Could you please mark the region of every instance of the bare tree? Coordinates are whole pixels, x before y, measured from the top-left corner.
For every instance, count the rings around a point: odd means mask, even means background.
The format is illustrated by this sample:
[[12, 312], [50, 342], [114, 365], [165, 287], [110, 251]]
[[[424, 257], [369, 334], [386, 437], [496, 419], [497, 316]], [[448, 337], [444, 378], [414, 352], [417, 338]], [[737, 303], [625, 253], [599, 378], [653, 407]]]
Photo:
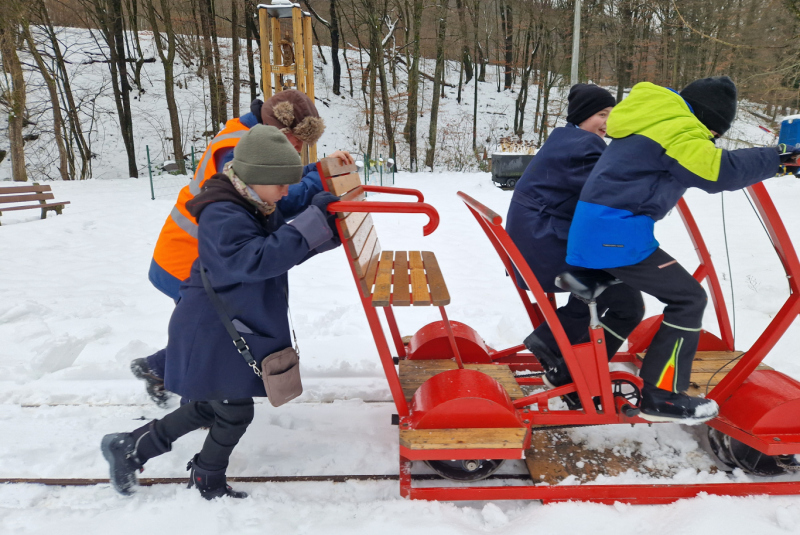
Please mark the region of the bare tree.
[[59, 99], [58, 89], [52, 73], [44, 61], [41, 54], [38, 49], [38, 44], [34, 39], [30, 29], [30, 23], [27, 13], [20, 21], [26, 42], [29, 50], [34, 60], [47, 87], [52, 109], [53, 121], [53, 130], [59, 157], [59, 174], [62, 180], [71, 180], [75, 176], [70, 173], [69, 156], [63, 137], [64, 125], [63, 116]]
[[235, 118], [239, 117], [240, 111], [240, 67], [239, 63], [240, 45], [238, 34], [239, 17], [238, 14], [238, 2], [242, 0], [231, 0], [231, 29], [232, 51], [232, 116]]
[[[90, 146], [85, 136], [79, 113], [79, 109], [76, 103], [61, 46], [47, 7], [43, 0], [38, 0], [36, 5], [38, 8], [37, 13], [43, 23], [42, 29], [48, 38], [52, 52], [55, 69], [55, 79], [59, 92], [60, 98], [64, 105], [68, 125], [65, 128], [65, 136], [67, 143], [67, 151], [69, 170], [69, 175], [83, 180], [91, 177], [92, 167], [92, 156]], [[74, 155], [76, 151], [80, 158], [80, 171], [78, 171]]]
[[23, 131], [26, 99], [23, 72], [16, 48], [20, 20], [22, 16], [22, 6], [20, 2], [12, 1], [7, 4], [2, 17], [0, 17], [0, 52], [5, 70], [9, 73], [11, 78], [10, 83], [4, 84], [6, 89], [5, 93], [8, 111], [9, 137], [13, 182], [24, 182], [28, 180], [25, 162]]
[[155, 44], [164, 69], [164, 76], [165, 94], [170, 121], [173, 151], [175, 161], [181, 174], [186, 174], [183, 151], [180, 120], [174, 92], [174, 64], [176, 48], [176, 40], [172, 21], [171, 4], [170, 0], [160, 0], [161, 17], [164, 27], [164, 33], [166, 37], [166, 44], [160, 28], [153, 0], [146, 0], [147, 15], [154, 35]]
[[426, 154], [425, 165], [432, 169], [434, 165], [434, 161], [436, 150], [436, 144], [438, 121], [438, 114], [440, 94], [440, 90], [444, 75], [444, 50], [447, 26], [448, 4], [447, 0], [441, 1], [437, 10], [438, 26], [436, 41], [436, 65], [434, 75], [433, 91], [431, 107], [431, 114], [429, 132], [429, 146]]
[[408, 137], [410, 156], [410, 166], [412, 170], [417, 171], [418, 167], [417, 153], [418, 149], [417, 144], [417, 137], [419, 85], [420, 41], [424, 1], [422, 0], [413, 0], [411, 8], [412, 16], [413, 33], [411, 50], [411, 63], [408, 78], [408, 83], [407, 122], [405, 127]]

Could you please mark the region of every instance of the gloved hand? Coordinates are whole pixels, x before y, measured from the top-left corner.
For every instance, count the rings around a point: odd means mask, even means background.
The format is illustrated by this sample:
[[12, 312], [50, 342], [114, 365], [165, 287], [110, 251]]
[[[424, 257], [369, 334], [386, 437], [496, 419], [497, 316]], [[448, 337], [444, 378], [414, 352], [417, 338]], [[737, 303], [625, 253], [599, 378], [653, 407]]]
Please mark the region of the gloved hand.
[[316, 194], [315, 194], [311, 201], [311, 205], [316, 206], [326, 217], [326, 219], [333, 233], [334, 237], [333, 239], [340, 244], [338, 230], [335, 223], [338, 215], [327, 212], [327, 207], [330, 203], [339, 201], [341, 199], [328, 191], [322, 191]]
[[311, 200], [311, 205], [315, 206], [321, 210], [324, 215], [329, 215], [327, 207], [330, 203], [339, 201], [341, 199], [334, 194], [327, 191], [319, 191]]
[[776, 148], [779, 154], [781, 164], [796, 163], [798, 158], [800, 155], [800, 144], [794, 145], [779, 144]]

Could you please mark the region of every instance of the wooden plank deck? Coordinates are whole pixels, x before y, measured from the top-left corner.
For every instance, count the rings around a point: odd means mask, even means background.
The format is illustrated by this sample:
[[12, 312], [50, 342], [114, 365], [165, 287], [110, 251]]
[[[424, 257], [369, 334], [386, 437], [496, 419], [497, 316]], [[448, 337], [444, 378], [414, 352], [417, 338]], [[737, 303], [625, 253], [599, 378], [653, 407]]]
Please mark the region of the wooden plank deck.
[[523, 428], [465, 428], [463, 429], [409, 430], [400, 429], [400, 445], [413, 450], [466, 449], [522, 449], [527, 430]]
[[[448, 359], [426, 360], [404, 360], [399, 361], [399, 371], [400, 381], [407, 401], [410, 402], [414, 394], [421, 384], [430, 378], [439, 373], [457, 368], [457, 364], [452, 360]], [[516, 381], [513, 373], [507, 365], [491, 364], [465, 364], [465, 368], [481, 371], [495, 379], [505, 388], [512, 400], [520, 399], [525, 395]]]
[[[704, 394], [713, 387], [717, 385], [739, 361], [744, 353], [741, 351], [701, 351], [696, 353], [692, 368], [692, 372], [690, 378], [690, 387], [687, 393], [693, 396]], [[756, 368], [759, 370], [772, 370], [771, 367], [762, 363]], [[640, 360], [643, 359], [645, 354], [641, 353], [637, 355]]]

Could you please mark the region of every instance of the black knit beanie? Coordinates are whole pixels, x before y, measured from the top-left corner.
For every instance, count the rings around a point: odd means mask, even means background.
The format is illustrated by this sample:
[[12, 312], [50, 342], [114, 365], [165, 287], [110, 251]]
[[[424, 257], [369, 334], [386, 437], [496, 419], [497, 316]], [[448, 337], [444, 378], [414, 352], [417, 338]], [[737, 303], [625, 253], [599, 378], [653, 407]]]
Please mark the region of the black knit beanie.
[[595, 114], [606, 108], [615, 106], [616, 102], [613, 96], [605, 89], [593, 84], [586, 84], [580, 83], [571, 87], [568, 99], [568, 109], [567, 122], [578, 125]]
[[737, 90], [733, 81], [727, 76], [698, 79], [687, 86], [679, 93], [692, 108], [695, 116], [709, 129], [721, 136], [729, 129], [736, 115], [737, 105]]

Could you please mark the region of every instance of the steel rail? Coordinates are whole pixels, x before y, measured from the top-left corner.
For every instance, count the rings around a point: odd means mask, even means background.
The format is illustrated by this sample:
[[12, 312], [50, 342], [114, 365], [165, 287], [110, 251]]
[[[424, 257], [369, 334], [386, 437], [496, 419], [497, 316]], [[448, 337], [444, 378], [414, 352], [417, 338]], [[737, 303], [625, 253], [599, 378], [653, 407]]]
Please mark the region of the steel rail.
[[[396, 474], [351, 475], [325, 476], [321, 475], [303, 476], [227, 476], [227, 482], [254, 483], [331, 482], [339, 483], [349, 481], [398, 481], [400, 476]], [[82, 486], [93, 486], [111, 483], [108, 478], [0, 478], [0, 484], [39, 484], [47, 486], [61, 486], [65, 487]], [[170, 484], [185, 484], [189, 480], [185, 478], [139, 478], [139, 486], [148, 486]], [[497, 479], [532, 480], [529, 474], [493, 474], [485, 479]], [[418, 474], [411, 479], [420, 481], [433, 480], [445, 480], [440, 476], [433, 474]]]

